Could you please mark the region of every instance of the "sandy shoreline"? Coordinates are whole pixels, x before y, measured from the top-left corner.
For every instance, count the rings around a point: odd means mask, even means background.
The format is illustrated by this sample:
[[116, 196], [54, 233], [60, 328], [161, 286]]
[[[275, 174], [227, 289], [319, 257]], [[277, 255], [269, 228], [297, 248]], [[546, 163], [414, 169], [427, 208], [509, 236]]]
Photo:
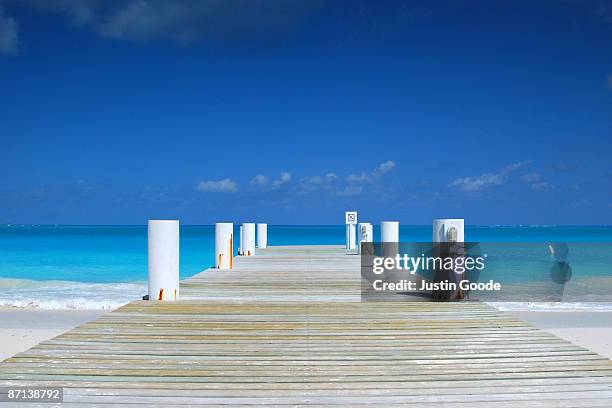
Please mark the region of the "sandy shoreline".
[[25, 351], [39, 343], [57, 336], [81, 324], [91, 320], [110, 311], [104, 310], [54, 310], [7, 308], [0, 308], [0, 361], [12, 356], [17, 353]]
[[564, 312], [552, 312], [528, 311], [526, 312], [508, 312], [526, 321], [534, 326], [558, 336], [578, 345], [593, 351], [612, 360], [612, 312], [590, 312], [586, 311]]
[[[41, 342], [52, 338], [101, 315], [110, 312], [101, 310], [51, 310], [8, 308], [0, 308], [0, 361], [28, 349]], [[581, 346], [596, 352], [608, 358], [612, 358], [612, 312], [588, 312], [584, 311], [568, 312], [548, 312], [522, 311], [520, 312], [508, 312], [526, 321], [535, 326]]]

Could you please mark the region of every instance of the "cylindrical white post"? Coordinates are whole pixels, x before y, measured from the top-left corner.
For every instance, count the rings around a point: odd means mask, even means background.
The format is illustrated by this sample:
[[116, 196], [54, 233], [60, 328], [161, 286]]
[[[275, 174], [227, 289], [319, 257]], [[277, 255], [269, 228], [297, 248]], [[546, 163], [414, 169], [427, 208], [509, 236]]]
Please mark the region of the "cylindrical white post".
[[371, 223], [359, 223], [358, 229], [359, 235], [359, 242], [373, 242], [373, 227]]
[[356, 249], [356, 225], [354, 224], [346, 224], [346, 230], [347, 242], [346, 247], [348, 250], [352, 250]]
[[243, 237], [242, 238], [242, 255], [251, 256], [255, 255], [255, 223], [243, 223], [242, 226]]
[[233, 250], [234, 244], [233, 227], [233, 223], [215, 223], [215, 267], [218, 269], [233, 269]]
[[178, 299], [179, 293], [179, 220], [148, 220], [148, 292], [149, 300], [169, 301]]
[[361, 254], [361, 249], [362, 243], [366, 242], [373, 242], [373, 228], [372, 224], [368, 223], [359, 223], [358, 226], [358, 244], [359, 242], [358, 249]]
[[[433, 222], [432, 246], [434, 250], [434, 255], [446, 258], [451, 257], [456, 258], [465, 256], [464, 237], [464, 219], [435, 219]], [[458, 268], [453, 270], [436, 271], [434, 278], [434, 282], [447, 281], [453, 282], [457, 285], [465, 278], [465, 274], [470, 273], [463, 270], [459, 272]], [[446, 291], [434, 290], [432, 294], [435, 300], [464, 299], [466, 293], [461, 289], [457, 289], [450, 292]]]
[[433, 222], [433, 233], [432, 242], [464, 242], [464, 219], [435, 219]]
[[243, 225], [240, 225], [239, 230], [239, 240], [238, 255], [243, 255], [243, 247], [244, 249], [243, 242], [244, 235], [243, 230]]
[[373, 231], [373, 226], [370, 222], [366, 225], [365, 242], [373, 242], [374, 238]]
[[349, 247], [349, 239], [350, 241], [349, 235], [350, 233], [349, 224], [346, 224], [345, 229], [345, 249], [348, 249]]
[[381, 242], [399, 242], [399, 222], [393, 221], [382, 221], [381, 224]]
[[267, 248], [267, 224], [265, 223], [258, 223], [257, 226], [257, 247], [260, 248]]
[[398, 254], [399, 250], [399, 222], [393, 221], [382, 221], [381, 224], [381, 234], [382, 250], [383, 256], [388, 257], [394, 257]]

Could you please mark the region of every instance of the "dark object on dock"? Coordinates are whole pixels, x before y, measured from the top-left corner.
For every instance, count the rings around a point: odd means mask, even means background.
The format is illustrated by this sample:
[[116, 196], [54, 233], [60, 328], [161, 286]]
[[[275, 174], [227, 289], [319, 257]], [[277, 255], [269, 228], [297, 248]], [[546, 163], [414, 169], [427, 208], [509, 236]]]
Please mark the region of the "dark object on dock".
[[[432, 291], [432, 297], [434, 301], [443, 301], [460, 300], [464, 298], [464, 293], [459, 287], [459, 283], [463, 278], [464, 274], [463, 272], [459, 273], [455, 271], [455, 268], [449, 269], [445, 269], [443, 265], [439, 265], [442, 267], [435, 269], [433, 280], [434, 283], [443, 283], [441, 282], [453, 283], [456, 285], [456, 289], [438, 289]], [[446, 242], [434, 244], [434, 254], [442, 259], [442, 264], [444, 264], [444, 260], [451, 258], [455, 259], [458, 258], [465, 257], [465, 246], [463, 242]]]
[[142, 298], [142, 300], [149, 300], [149, 295], [147, 294], [146, 296], [145, 294]]

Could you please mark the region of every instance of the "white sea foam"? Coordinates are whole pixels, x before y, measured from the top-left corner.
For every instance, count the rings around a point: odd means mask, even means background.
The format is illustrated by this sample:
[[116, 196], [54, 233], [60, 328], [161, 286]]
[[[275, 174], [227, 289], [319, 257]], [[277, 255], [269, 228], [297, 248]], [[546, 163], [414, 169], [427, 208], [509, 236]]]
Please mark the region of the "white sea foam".
[[[33, 308], [53, 310], [107, 310], [114, 309], [135, 300], [141, 299], [143, 295], [147, 293], [147, 282], [111, 283], [91, 283], [68, 281], [42, 281], [22, 279], [12, 279], [0, 278], [0, 307]], [[490, 305], [504, 311], [549, 311], [553, 312], [568, 311], [612, 312], [612, 303], [580, 302], [489, 302]]]
[[593, 312], [612, 312], [612, 303], [580, 302], [486, 302], [496, 308], [503, 311], [528, 311], [551, 312], [574, 312], [578, 311]]
[[0, 307], [32, 308], [58, 310], [107, 310], [114, 309], [131, 301], [141, 299], [143, 295], [147, 293], [147, 282], [119, 283], [91, 283], [67, 281], [42, 281], [19, 279], [0, 279]]

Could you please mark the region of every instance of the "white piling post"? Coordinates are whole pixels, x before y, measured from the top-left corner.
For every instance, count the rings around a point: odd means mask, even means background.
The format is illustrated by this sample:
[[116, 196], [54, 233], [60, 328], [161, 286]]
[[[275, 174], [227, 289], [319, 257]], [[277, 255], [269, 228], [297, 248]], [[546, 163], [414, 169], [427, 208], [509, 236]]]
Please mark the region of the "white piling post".
[[464, 219], [435, 219], [433, 222], [433, 233], [432, 242], [464, 242]]
[[350, 224], [349, 249], [351, 250], [356, 249], [357, 245], [356, 226], [355, 224]]
[[347, 224], [346, 227], [346, 236], [347, 238], [346, 249], [351, 250], [357, 249], [356, 248], [356, 225], [354, 224]]
[[399, 222], [393, 221], [382, 221], [381, 224], [381, 242], [399, 242]]
[[349, 248], [349, 244], [350, 236], [349, 238], [350, 233], [349, 224], [346, 224], [345, 229], [345, 249], [347, 249]]
[[255, 223], [242, 223], [242, 231], [244, 236], [242, 237], [241, 242], [242, 255], [251, 256], [255, 255]]
[[374, 238], [373, 231], [373, 225], [370, 223], [369, 222], [366, 226], [365, 242], [373, 242]]
[[257, 226], [257, 247], [260, 248], [267, 248], [267, 224], [265, 223], [258, 223]]
[[368, 223], [359, 223], [358, 226], [358, 243], [359, 241], [358, 248], [358, 249], [361, 254], [361, 249], [362, 243], [373, 242], [373, 228], [372, 224]]
[[238, 255], [243, 255], [243, 239], [244, 235], [243, 230], [243, 225], [240, 225], [239, 230], [239, 243], [238, 252], [237, 250]]
[[215, 223], [215, 267], [218, 269], [222, 269], [231, 270], [233, 267], [233, 250], [234, 244], [233, 227], [233, 223]]
[[[464, 243], [464, 219], [435, 219], [433, 222], [433, 233], [432, 237], [433, 247], [438, 256], [450, 256], [455, 257], [464, 256], [464, 249], [463, 244], [452, 244], [455, 243]], [[433, 292], [434, 299], [444, 300], [455, 299], [463, 300], [466, 294], [462, 289], [457, 289], [450, 293], [446, 293], [438, 291]], [[448, 275], [442, 274], [441, 277], [434, 280], [455, 280], [457, 284], [464, 279], [464, 275], [465, 271], [460, 272], [456, 271], [452, 272]], [[451, 243], [449, 244], [440, 244], [438, 243]], [[437, 243], [440, 245], [435, 245]]]
[[169, 301], [176, 300], [179, 295], [179, 220], [148, 220], [148, 299], [154, 301]]
[[388, 257], [394, 257], [398, 254], [399, 250], [399, 222], [393, 221], [382, 221], [381, 224], [381, 236], [382, 248], [383, 256]]

